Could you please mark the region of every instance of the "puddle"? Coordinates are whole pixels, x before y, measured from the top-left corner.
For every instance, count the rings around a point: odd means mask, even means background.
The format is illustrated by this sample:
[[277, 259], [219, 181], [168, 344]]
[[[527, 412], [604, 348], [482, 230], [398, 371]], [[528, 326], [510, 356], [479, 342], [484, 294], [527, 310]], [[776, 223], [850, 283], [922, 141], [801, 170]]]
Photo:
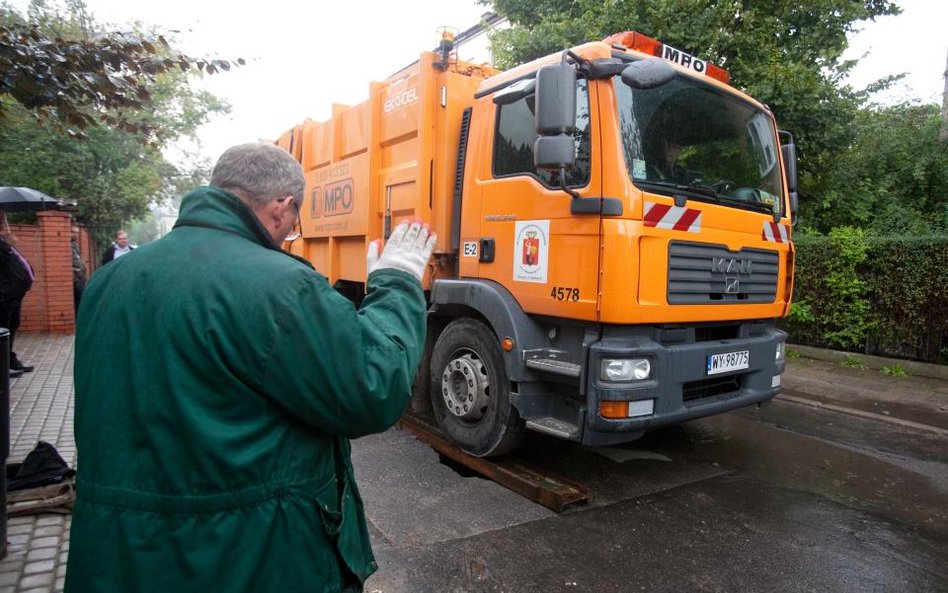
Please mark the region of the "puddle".
[[756, 420], [745, 414], [725, 414], [689, 424], [687, 428], [703, 445], [694, 449], [694, 456], [705, 461], [712, 460], [750, 473], [760, 478], [780, 485], [823, 495], [838, 502], [890, 516], [912, 524], [931, 527], [943, 535], [948, 532], [948, 508], [945, 504], [948, 482], [914, 472], [897, 457], [876, 455], [871, 452], [809, 436]]

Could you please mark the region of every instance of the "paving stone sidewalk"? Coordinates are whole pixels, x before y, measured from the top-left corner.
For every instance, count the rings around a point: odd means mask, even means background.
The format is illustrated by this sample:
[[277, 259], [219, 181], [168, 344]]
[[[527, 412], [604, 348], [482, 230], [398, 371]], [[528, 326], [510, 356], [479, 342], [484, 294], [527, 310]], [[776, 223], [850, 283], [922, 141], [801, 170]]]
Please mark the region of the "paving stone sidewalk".
[[[35, 371], [10, 380], [10, 453], [7, 463], [20, 463], [41, 439], [52, 444], [71, 468], [77, 466], [73, 431], [73, 336], [60, 336], [40, 334], [17, 334], [15, 346], [19, 358], [26, 364], [35, 365]], [[69, 544], [68, 535], [71, 515], [47, 513], [43, 514], [8, 518], [7, 527], [8, 554], [0, 563], [0, 593], [43, 593], [62, 592]]]

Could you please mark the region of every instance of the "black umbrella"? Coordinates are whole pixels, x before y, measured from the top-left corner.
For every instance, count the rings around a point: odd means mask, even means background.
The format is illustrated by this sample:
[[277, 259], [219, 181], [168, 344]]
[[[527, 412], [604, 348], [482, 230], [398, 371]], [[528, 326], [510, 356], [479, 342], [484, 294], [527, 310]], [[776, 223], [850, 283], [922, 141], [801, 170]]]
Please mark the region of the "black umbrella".
[[34, 211], [52, 209], [58, 208], [60, 204], [58, 200], [47, 195], [41, 192], [30, 188], [24, 187], [2, 186], [0, 189], [0, 210], [11, 212]]

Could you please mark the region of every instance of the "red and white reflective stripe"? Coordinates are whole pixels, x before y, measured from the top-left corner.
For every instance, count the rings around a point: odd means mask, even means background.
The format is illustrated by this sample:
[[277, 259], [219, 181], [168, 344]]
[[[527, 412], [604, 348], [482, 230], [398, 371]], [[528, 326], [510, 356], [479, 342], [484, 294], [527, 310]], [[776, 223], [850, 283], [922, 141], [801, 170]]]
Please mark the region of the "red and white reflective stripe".
[[691, 232], [700, 232], [701, 222], [701, 211], [696, 209], [646, 202], [644, 221], [645, 226]]
[[772, 222], [764, 222], [763, 224], [762, 239], [770, 242], [783, 243], [789, 243], [789, 230], [788, 226]]

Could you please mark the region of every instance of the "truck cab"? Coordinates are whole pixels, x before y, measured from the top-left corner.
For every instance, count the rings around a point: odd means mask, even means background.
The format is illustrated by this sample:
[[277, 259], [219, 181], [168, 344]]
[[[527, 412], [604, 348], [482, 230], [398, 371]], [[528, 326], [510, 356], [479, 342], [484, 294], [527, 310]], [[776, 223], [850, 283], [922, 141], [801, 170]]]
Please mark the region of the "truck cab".
[[[460, 239], [459, 283], [482, 283], [505, 317], [524, 315], [509, 338], [514, 347], [505, 355], [506, 375], [516, 379], [507, 396], [517, 414], [495, 444], [478, 449], [479, 426], [493, 412], [489, 385], [463, 383], [464, 370], [484, 372], [485, 362], [469, 367], [475, 353], [462, 350], [445, 362], [447, 373], [432, 365], [433, 390], [440, 387], [443, 405], [434, 397], [435, 412], [446, 432], [474, 452], [491, 454], [517, 438], [518, 419], [528, 428], [593, 445], [620, 444], [654, 428], [769, 400], [779, 388], [785, 334], [776, 329], [774, 319], [786, 313], [791, 291], [790, 200], [774, 118], [766, 107], [695, 68], [674, 67], [661, 57], [645, 56], [612, 42], [592, 43], [485, 80], [475, 95], [466, 163]], [[432, 299], [439, 308], [438, 286]]]

